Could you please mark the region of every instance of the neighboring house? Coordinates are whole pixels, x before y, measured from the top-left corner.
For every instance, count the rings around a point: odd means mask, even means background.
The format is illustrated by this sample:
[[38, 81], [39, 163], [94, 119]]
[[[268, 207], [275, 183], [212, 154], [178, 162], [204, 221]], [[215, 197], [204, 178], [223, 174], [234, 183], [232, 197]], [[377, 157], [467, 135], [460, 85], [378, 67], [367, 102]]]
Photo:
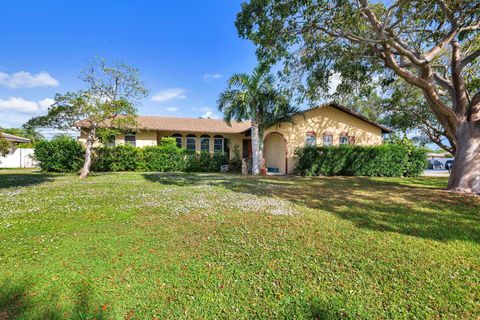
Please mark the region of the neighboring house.
[[25, 168], [34, 167], [35, 165], [32, 157], [33, 153], [33, 149], [29, 149], [17, 148], [18, 143], [29, 143], [32, 141], [29, 139], [5, 133], [0, 132], [0, 136], [9, 142], [10, 146], [10, 150], [8, 154], [4, 157], [0, 157], [0, 168]]
[[0, 132], [0, 137], [4, 138], [10, 145], [10, 153], [8, 154], [12, 154], [14, 153], [16, 149], [16, 145], [19, 143], [29, 143], [32, 141], [29, 139], [25, 138], [9, 134]]
[[[368, 145], [380, 145], [383, 141], [383, 134], [392, 132], [389, 129], [335, 103], [329, 103], [324, 105], [304, 111], [293, 119], [294, 124], [288, 123], [283, 123], [273, 126], [266, 131], [264, 137], [264, 151], [265, 167], [281, 173], [292, 173], [295, 166], [294, 149], [308, 145], [336, 145], [345, 144]], [[223, 152], [232, 157], [234, 148], [238, 146], [241, 157], [246, 158], [251, 156], [251, 127], [250, 122], [232, 122], [231, 127], [222, 120], [212, 119], [178, 118], [154, 116], [138, 116], [139, 125], [137, 131], [115, 136], [110, 143], [115, 145], [128, 144], [139, 147], [159, 145], [162, 137], [175, 137], [179, 147], [197, 151], [218, 152]], [[83, 131], [78, 140], [85, 143], [86, 135]], [[82, 123], [77, 123], [78, 128], [83, 128]]]

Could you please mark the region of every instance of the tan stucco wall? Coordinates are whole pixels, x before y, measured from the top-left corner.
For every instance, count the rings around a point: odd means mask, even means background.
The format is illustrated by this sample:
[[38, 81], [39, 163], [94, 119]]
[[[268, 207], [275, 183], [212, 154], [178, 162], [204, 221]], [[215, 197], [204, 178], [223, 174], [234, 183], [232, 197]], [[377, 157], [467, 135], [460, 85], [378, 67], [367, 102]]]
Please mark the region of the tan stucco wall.
[[[333, 134], [333, 144], [338, 146], [340, 133], [346, 132], [350, 136], [355, 136], [355, 145], [378, 145], [383, 142], [381, 129], [365, 121], [332, 107], [326, 106], [321, 108], [309, 110], [302, 116], [298, 116], [294, 118], [295, 125], [289, 123], [285, 123], [269, 128], [263, 135], [268, 138], [265, 141], [266, 161], [268, 166], [277, 167], [284, 172], [285, 164], [285, 152], [279, 139], [275, 138], [269, 139], [269, 134], [275, 132], [279, 133], [287, 140], [286, 156], [288, 164], [288, 173], [293, 173], [295, 165], [295, 157], [294, 153], [296, 148], [305, 146], [306, 136], [307, 132], [314, 132], [316, 136], [316, 142], [320, 147], [323, 143], [323, 133], [326, 132]], [[161, 137], [169, 137], [175, 134], [182, 134], [182, 147], [186, 147], [186, 135], [193, 134], [197, 137], [196, 142], [196, 150], [200, 151], [200, 136], [207, 133], [210, 137], [210, 150], [213, 151], [214, 143], [213, 139], [216, 134], [210, 133], [172, 132], [156, 131], [137, 131], [136, 143], [137, 147], [154, 146], [160, 143]], [[234, 146], [239, 146], [240, 155], [242, 155], [242, 139], [251, 139], [243, 134], [219, 134], [229, 140], [231, 156], [233, 156]], [[116, 144], [120, 145], [124, 143], [124, 135], [120, 135], [116, 137]], [[86, 139], [86, 135], [82, 134], [78, 140], [85, 144]]]
[[[157, 132], [155, 131], [140, 131], [136, 133], [136, 146], [138, 147], [155, 146], [157, 145]], [[125, 137], [124, 133], [116, 136], [115, 140], [115, 144], [118, 145], [123, 145], [125, 142], [124, 137]], [[77, 140], [84, 144], [86, 143], [86, 133], [81, 133], [80, 137]], [[101, 144], [96, 142], [95, 146], [99, 146]]]
[[214, 144], [214, 138], [216, 135], [223, 136], [224, 138], [229, 140], [229, 146], [231, 151], [230, 156], [233, 157], [233, 151], [235, 145], [239, 147], [240, 154], [241, 156], [242, 140], [244, 135], [240, 134], [225, 134], [203, 133], [181, 132], [170, 132], [158, 131], [157, 136], [158, 142], [160, 142], [162, 137], [170, 137], [174, 134], [182, 134], [182, 147], [186, 149], [186, 136], [193, 133], [196, 137], [196, 151], [200, 151], [200, 137], [205, 134], [210, 136], [210, 151], [213, 152]]
[[381, 129], [349, 114], [341, 111], [332, 107], [327, 106], [320, 108], [311, 110], [305, 113], [304, 116], [297, 116], [293, 119], [295, 124], [285, 123], [269, 128], [265, 133], [265, 137], [272, 132], [277, 132], [281, 134], [286, 138], [287, 142], [288, 173], [293, 173], [295, 165], [295, 160], [294, 153], [296, 148], [305, 146], [306, 136], [306, 132], [314, 132], [316, 136], [316, 142], [319, 147], [323, 144], [323, 132], [329, 132], [333, 134], [333, 145], [339, 145], [339, 137], [342, 132], [347, 132], [349, 136], [355, 136], [355, 145], [378, 145], [383, 142]]
[[286, 167], [285, 163], [286, 149], [286, 143], [284, 138], [278, 134], [274, 133], [265, 137], [264, 153], [265, 165], [267, 167], [279, 168], [280, 173], [285, 173]]

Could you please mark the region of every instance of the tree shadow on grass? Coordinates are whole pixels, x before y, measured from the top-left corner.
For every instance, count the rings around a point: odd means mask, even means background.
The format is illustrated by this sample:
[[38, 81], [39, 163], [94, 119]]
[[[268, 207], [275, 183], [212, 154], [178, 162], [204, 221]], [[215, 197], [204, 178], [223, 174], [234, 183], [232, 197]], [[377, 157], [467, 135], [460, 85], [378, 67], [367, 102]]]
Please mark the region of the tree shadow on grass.
[[360, 228], [384, 232], [390, 232], [439, 241], [462, 240], [480, 243], [480, 201], [479, 197], [464, 196], [447, 192], [441, 189], [446, 180], [435, 178], [392, 179], [379, 178], [353, 177], [304, 178], [300, 177], [253, 177], [236, 175], [164, 173], [148, 173], [143, 176], [149, 181], [166, 185], [185, 186], [202, 185], [219, 186], [235, 192], [250, 193], [257, 196], [278, 197], [292, 202], [298, 205], [329, 212], [343, 219], [350, 221]]
[[0, 189], [6, 188], [19, 187], [25, 187], [40, 184], [46, 182], [53, 181], [53, 176], [48, 174], [40, 173], [15, 174], [12, 173], [0, 173]]
[[83, 319], [94, 319], [98, 320], [109, 319], [108, 312], [100, 307], [95, 307], [92, 303], [90, 298], [92, 294], [91, 289], [84, 285], [78, 286], [75, 292], [75, 298], [73, 309], [62, 309], [62, 306], [58, 304], [59, 298], [57, 294], [52, 292], [46, 300], [39, 301], [35, 293], [32, 292], [32, 286], [31, 282], [15, 282], [8, 280], [0, 284], [0, 320], [25, 319]]

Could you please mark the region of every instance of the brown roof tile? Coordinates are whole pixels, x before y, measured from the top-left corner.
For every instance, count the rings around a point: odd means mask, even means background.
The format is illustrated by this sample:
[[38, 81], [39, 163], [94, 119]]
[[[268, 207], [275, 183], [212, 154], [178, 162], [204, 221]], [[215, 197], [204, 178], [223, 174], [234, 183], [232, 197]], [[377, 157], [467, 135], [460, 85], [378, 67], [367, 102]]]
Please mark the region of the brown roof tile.
[[[250, 122], [232, 122], [230, 126], [222, 120], [218, 119], [187, 118], [154, 116], [138, 116], [137, 120], [138, 122], [138, 129], [149, 130], [179, 132], [195, 132], [218, 133], [240, 133], [248, 130], [251, 126]], [[78, 127], [87, 127], [86, 123], [79, 122], [75, 125]]]
[[1, 133], [0, 131], [0, 136], [4, 138], [8, 141], [16, 142], [21, 143], [28, 143], [32, 141], [29, 139], [17, 136], [5, 133]]

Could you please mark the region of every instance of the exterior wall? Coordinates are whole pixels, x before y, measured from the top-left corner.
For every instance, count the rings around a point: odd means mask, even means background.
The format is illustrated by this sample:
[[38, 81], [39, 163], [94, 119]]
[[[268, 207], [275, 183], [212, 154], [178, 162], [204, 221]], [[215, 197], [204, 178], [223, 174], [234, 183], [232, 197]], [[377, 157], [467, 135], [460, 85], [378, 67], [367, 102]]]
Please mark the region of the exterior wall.
[[233, 150], [237, 145], [241, 156], [242, 148], [242, 141], [245, 135], [241, 134], [229, 134], [207, 133], [203, 133], [181, 132], [173, 132], [157, 131], [157, 140], [159, 144], [162, 137], [170, 137], [175, 134], [182, 134], [182, 147], [186, 149], [186, 137], [191, 134], [195, 135], [196, 139], [196, 151], [201, 151], [200, 138], [203, 135], [210, 135], [210, 152], [213, 152], [214, 148], [214, 137], [217, 135], [222, 136], [229, 141], [230, 157], [233, 157]]
[[381, 129], [375, 126], [344, 112], [332, 107], [328, 106], [311, 110], [302, 115], [294, 117], [294, 124], [288, 123], [283, 123], [272, 127], [267, 130], [264, 135], [266, 138], [269, 133], [277, 132], [284, 136], [287, 142], [288, 173], [293, 173], [295, 165], [295, 159], [294, 154], [296, 147], [305, 147], [306, 136], [307, 132], [314, 132], [316, 136], [316, 144], [320, 147], [323, 143], [323, 132], [330, 132], [333, 136], [333, 145], [339, 145], [339, 137], [341, 133], [346, 132], [350, 136], [355, 136], [355, 145], [380, 145], [383, 141]]
[[278, 168], [280, 173], [284, 174], [286, 169], [285, 158], [287, 149], [286, 148], [286, 143], [285, 138], [278, 134], [272, 133], [265, 137], [264, 152], [265, 165], [267, 168], [270, 167]]
[[[157, 145], [157, 132], [155, 131], [140, 131], [136, 133], [136, 146], [138, 147], [155, 146]], [[115, 144], [118, 145], [123, 145], [125, 142], [124, 137], [125, 137], [124, 133], [116, 136], [115, 140]], [[78, 141], [82, 143], [82, 144], [86, 144], [86, 142], [87, 134], [82, 132], [78, 138]], [[102, 143], [98, 142], [93, 146], [97, 147], [101, 145], [101, 144]]]
[[31, 168], [37, 166], [33, 159], [34, 149], [30, 148], [17, 148], [13, 147], [10, 153], [4, 157], [0, 156], [0, 168]]

